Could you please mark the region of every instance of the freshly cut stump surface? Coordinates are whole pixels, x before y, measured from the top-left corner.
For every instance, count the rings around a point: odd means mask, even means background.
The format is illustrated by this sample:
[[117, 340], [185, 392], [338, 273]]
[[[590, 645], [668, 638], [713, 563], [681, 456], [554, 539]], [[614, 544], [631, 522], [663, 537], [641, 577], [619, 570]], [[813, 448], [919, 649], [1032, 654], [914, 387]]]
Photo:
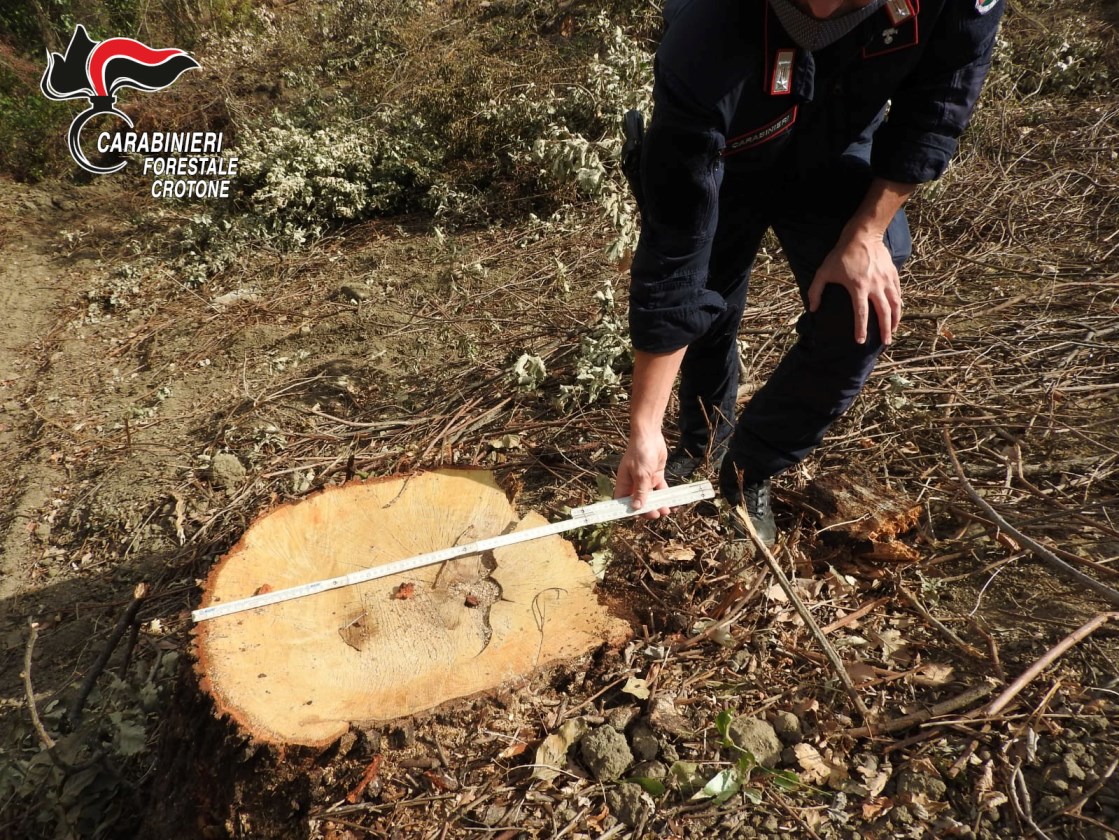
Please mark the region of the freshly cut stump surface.
[[[631, 627], [598, 604], [593, 573], [564, 538], [554, 535], [364, 583], [202, 622], [194, 631], [201, 687], [213, 697], [219, 714], [227, 714], [250, 735], [269, 742], [323, 746], [341, 735], [353, 723], [394, 719], [493, 688], [543, 666], [628, 637]], [[379, 481], [353, 482], [262, 515], [212, 571], [204, 588], [202, 607], [350, 573], [441, 549], [548, 523], [534, 512], [519, 519], [488, 471], [437, 471]]]

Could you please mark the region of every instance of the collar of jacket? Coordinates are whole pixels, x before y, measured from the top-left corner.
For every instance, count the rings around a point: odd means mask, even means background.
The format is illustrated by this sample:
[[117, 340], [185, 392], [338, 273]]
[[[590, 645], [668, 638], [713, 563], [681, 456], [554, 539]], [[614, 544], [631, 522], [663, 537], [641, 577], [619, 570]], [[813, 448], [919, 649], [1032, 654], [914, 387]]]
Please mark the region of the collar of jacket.
[[841, 39], [885, 5], [888, 0], [873, 0], [865, 6], [848, 12], [839, 17], [820, 20], [803, 11], [791, 0], [767, 0], [786, 31], [800, 49], [812, 51], [824, 48]]
[[[777, 0], [766, 0], [762, 3], [763, 15], [762, 84], [764, 91], [772, 95], [790, 95], [793, 99], [806, 103], [812, 102], [815, 96], [815, 74], [817, 61], [812, 51], [800, 47], [785, 27], [775, 11]], [[906, 33], [889, 48], [877, 52], [887, 52], [918, 44], [916, 23], [921, 0], [884, 0], [880, 3], [872, 4], [873, 12], [860, 18], [853, 28], [837, 41], [829, 45], [828, 53], [820, 59], [845, 65], [868, 56], [867, 47], [875, 42], [883, 32], [897, 32], [896, 26], [902, 26]], [[894, 7], [903, 9], [908, 18], [899, 22], [894, 19]], [[787, 85], [782, 86], [781, 74], [788, 71]], [[842, 43], [849, 36], [849, 42]]]

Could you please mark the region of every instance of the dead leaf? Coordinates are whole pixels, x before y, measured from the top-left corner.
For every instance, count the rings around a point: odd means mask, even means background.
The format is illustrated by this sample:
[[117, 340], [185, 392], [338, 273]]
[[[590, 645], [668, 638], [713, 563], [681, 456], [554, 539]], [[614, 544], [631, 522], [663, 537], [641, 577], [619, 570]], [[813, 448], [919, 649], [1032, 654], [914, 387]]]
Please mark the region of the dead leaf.
[[666, 546], [654, 548], [649, 554], [650, 561], [656, 565], [672, 565], [689, 562], [695, 558], [695, 551], [689, 547], [671, 543]]
[[674, 698], [667, 696], [660, 696], [653, 702], [653, 706], [649, 713], [649, 722], [652, 728], [677, 736], [686, 736], [692, 734], [693, 728], [689, 721], [676, 710]]
[[794, 751], [802, 770], [801, 776], [806, 782], [814, 784], [827, 779], [830, 773], [830, 767], [815, 747], [807, 743], [800, 743], [795, 746]]
[[907, 643], [898, 629], [885, 629], [880, 632], [872, 635], [872, 637], [881, 649], [884, 658], [892, 658], [894, 654], [906, 647]]
[[857, 661], [844, 663], [844, 666], [852, 680], [857, 685], [862, 684], [874, 680], [877, 676], [878, 669], [872, 665], [864, 661]]
[[393, 599], [404, 600], [410, 599], [414, 595], [415, 585], [413, 582], [406, 582], [399, 585], [393, 592]]
[[892, 799], [888, 797], [875, 797], [866, 800], [862, 804], [862, 815], [864, 820], [872, 820], [892, 809], [894, 804]]
[[980, 810], [987, 811], [994, 810], [1008, 802], [1008, 796], [1001, 791], [994, 789], [994, 770], [993, 761], [989, 760], [984, 763], [979, 779], [976, 784], [976, 803]]
[[793, 748], [803, 772], [802, 777], [810, 783], [827, 782], [832, 788], [837, 788], [850, 777], [847, 768], [836, 760], [832, 753], [829, 749], [826, 756], [820, 754], [817, 748], [807, 743], [800, 743]]
[[641, 700], [645, 700], [649, 698], [650, 692], [647, 681], [643, 679], [630, 676], [621, 691]]
[[892, 765], [888, 762], [884, 762], [880, 765], [877, 756], [867, 755], [857, 769], [864, 780], [863, 784], [867, 791], [867, 796], [872, 799], [879, 796], [892, 776]]
[[528, 744], [525, 742], [515, 742], [499, 753], [498, 757], [505, 759], [517, 757], [522, 754], [527, 750]]
[[273, 587], [269, 584], [265, 583], [258, 587], [253, 593], [254, 596], [258, 596], [264, 594], [266, 594], [273, 591]]
[[806, 714], [818, 712], [819, 708], [819, 704], [817, 700], [813, 699], [806, 699], [795, 702], [791, 711], [799, 718], [803, 718]]
[[587, 723], [581, 719], [573, 719], [567, 721], [556, 731], [545, 738], [537, 749], [532, 777], [545, 781], [550, 781], [558, 776], [562, 768], [566, 763], [566, 756], [569, 749], [589, 728]]
[[788, 602], [788, 597], [780, 585], [775, 583], [765, 590], [765, 597], [773, 601], [780, 603], [784, 603]]
[[464, 600], [465, 606], [472, 608], [477, 607], [480, 602], [478, 598], [472, 594], [467, 594]]
[[914, 684], [926, 687], [935, 687], [944, 685], [950, 682], [955, 670], [951, 665], [936, 663], [926, 663], [918, 668], [909, 678]]

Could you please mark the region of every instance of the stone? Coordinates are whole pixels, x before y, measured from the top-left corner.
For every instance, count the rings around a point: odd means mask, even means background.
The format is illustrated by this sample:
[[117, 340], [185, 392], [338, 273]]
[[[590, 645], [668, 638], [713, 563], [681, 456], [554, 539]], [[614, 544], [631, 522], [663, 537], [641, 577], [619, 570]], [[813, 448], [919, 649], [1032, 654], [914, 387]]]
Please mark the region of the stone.
[[633, 767], [629, 775], [633, 778], [663, 780], [667, 778], [668, 770], [665, 764], [659, 761], [643, 761]]
[[938, 801], [942, 800], [947, 790], [947, 786], [943, 780], [936, 776], [916, 771], [907, 767], [900, 771], [897, 778], [897, 793], [920, 794], [933, 801]]
[[802, 738], [802, 727], [800, 719], [793, 713], [786, 711], [777, 711], [773, 716], [772, 724], [775, 731], [780, 740], [788, 744], [795, 744], [800, 742]]
[[772, 725], [760, 719], [747, 717], [733, 720], [728, 732], [729, 738], [739, 748], [750, 752], [759, 764], [766, 767], [774, 767], [780, 759], [782, 746]]
[[623, 732], [637, 716], [640, 710], [635, 706], [623, 706], [611, 709], [607, 712], [606, 717], [607, 723], [619, 732]]
[[631, 742], [633, 753], [638, 760], [645, 761], [650, 761], [656, 758], [660, 751], [660, 744], [651, 728], [645, 722], [641, 721], [636, 724], [631, 734]]
[[369, 288], [361, 285], [348, 284], [342, 286], [340, 290], [341, 296], [347, 300], [357, 302], [365, 301], [369, 298], [371, 293]]
[[637, 784], [625, 783], [612, 788], [606, 793], [606, 801], [611, 813], [623, 824], [632, 828], [648, 817], [653, 811], [655, 806], [650, 796]]
[[1084, 781], [1086, 777], [1084, 772], [1071, 753], [1064, 756], [1061, 765], [1064, 777], [1069, 780]]
[[580, 750], [583, 761], [597, 781], [615, 781], [621, 777], [633, 762], [633, 755], [624, 735], [609, 726], [601, 726], [585, 734], [580, 740]]
[[246, 470], [237, 457], [230, 453], [219, 453], [213, 457], [208, 472], [210, 482], [217, 488], [225, 489], [237, 486], [246, 477]]

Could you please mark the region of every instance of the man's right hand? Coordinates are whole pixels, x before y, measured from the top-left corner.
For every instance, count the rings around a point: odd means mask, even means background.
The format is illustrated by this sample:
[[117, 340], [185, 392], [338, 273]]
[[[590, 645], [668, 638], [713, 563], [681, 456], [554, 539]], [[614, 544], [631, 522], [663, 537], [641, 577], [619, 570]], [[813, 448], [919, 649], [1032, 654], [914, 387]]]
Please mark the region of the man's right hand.
[[[667, 488], [664, 473], [667, 458], [667, 447], [662, 433], [657, 432], [649, 435], [631, 437], [618, 469], [614, 493], [615, 498], [632, 496], [632, 507], [637, 510], [645, 505], [645, 499], [650, 491]], [[671, 513], [671, 509], [666, 507], [647, 512], [644, 516], [652, 520]]]

